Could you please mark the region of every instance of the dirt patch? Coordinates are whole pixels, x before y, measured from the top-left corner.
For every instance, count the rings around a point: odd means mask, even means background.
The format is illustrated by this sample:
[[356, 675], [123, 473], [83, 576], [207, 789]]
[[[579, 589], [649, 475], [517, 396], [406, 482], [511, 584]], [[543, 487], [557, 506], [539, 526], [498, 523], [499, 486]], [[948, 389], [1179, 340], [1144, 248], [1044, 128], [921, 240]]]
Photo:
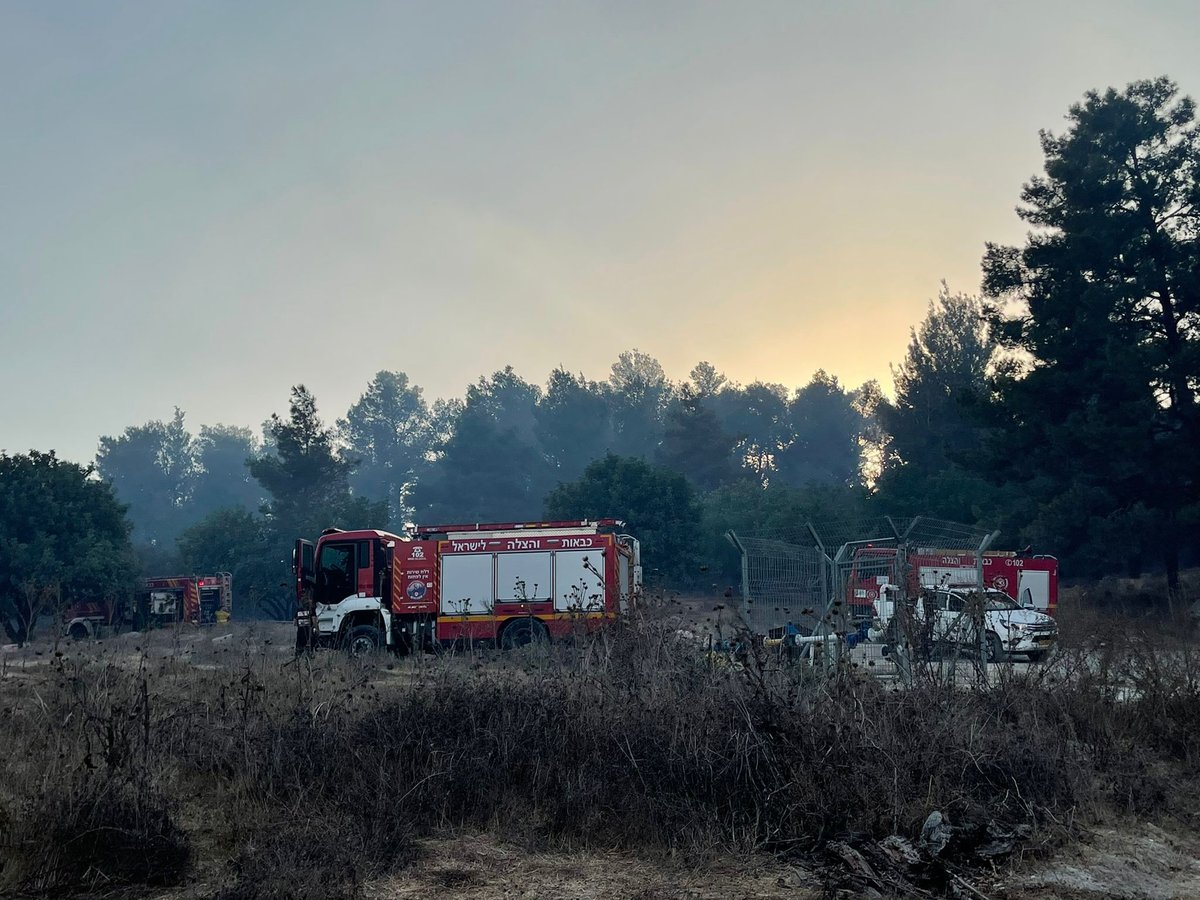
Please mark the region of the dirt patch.
[[726, 900], [748, 898], [804, 900], [821, 896], [819, 883], [809, 873], [768, 860], [710, 865], [697, 869], [615, 853], [561, 854], [532, 853], [479, 837], [424, 842], [424, 859], [402, 874], [369, 884], [364, 894], [374, 900], [405, 900], [432, 896], [478, 900], [501, 900], [505, 898], [577, 898], [583, 900], [665, 900], [676, 897], [692, 900]]
[[1196, 836], [1171, 833], [1150, 824], [1135, 823], [1118, 828], [1096, 829], [1086, 840], [1065, 849], [1051, 859], [1021, 867], [1020, 871], [997, 885], [999, 896], [1015, 900], [1038, 898], [1045, 900], [1091, 900], [1095, 898], [1128, 898], [1132, 900], [1200, 897], [1200, 840]]

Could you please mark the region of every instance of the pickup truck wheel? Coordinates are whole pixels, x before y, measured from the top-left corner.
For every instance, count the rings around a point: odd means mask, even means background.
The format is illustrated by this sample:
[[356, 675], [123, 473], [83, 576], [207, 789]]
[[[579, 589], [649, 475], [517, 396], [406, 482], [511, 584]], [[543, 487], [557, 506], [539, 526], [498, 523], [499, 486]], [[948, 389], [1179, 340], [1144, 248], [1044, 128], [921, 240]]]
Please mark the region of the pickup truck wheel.
[[511, 650], [534, 643], [542, 644], [548, 641], [548, 633], [544, 624], [537, 620], [525, 619], [516, 619], [508, 622], [501, 635], [501, 647], [505, 650]]
[[353, 658], [362, 658], [378, 652], [383, 647], [383, 635], [377, 627], [370, 625], [359, 625], [350, 630], [344, 639], [343, 645], [348, 654]]
[[1001, 640], [995, 632], [988, 632], [985, 641], [985, 650], [988, 662], [994, 663], [998, 663], [1006, 661], [1008, 657], [1003, 648]]

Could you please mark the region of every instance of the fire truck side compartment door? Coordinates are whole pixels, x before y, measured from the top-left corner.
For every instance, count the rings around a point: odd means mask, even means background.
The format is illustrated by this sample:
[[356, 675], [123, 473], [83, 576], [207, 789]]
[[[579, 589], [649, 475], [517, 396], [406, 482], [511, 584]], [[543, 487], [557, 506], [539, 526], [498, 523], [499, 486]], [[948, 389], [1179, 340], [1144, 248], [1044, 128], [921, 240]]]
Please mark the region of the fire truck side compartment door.
[[496, 600], [501, 603], [514, 602], [543, 602], [551, 598], [551, 553], [547, 551], [499, 553], [496, 558]]
[[555, 556], [555, 570], [554, 607], [556, 611], [567, 611], [571, 609], [600, 610], [604, 608], [604, 584], [603, 567], [604, 563], [601, 547], [588, 550], [556, 551]]
[[443, 554], [441, 558], [441, 615], [460, 615], [487, 614], [494, 609], [494, 566], [492, 553], [465, 553], [461, 554]]

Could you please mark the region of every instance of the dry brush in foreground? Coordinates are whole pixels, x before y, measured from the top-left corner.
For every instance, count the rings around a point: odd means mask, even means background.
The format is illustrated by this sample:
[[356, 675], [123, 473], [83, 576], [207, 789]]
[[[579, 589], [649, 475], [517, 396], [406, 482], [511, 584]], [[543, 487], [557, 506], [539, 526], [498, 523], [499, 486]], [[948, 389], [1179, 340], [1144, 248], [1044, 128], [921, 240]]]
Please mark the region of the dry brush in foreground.
[[420, 838], [476, 830], [531, 849], [617, 848], [695, 858], [757, 851], [801, 857], [851, 836], [879, 839], [895, 834], [915, 838], [930, 811], [941, 810], [951, 821], [1027, 834], [1031, 849], [1061, 841], [1082, 825], [1124, 812], [1153, 817], [1188, 814], [1196, 755], [1190, 739], [1200, 720], [1200, 660], [1188, 646], [1129, 645], [1118, 658], [1084, 650], [1030, 674], [1010, 673], [988, 691], [923, 684], [901, 691], [848, 672], [827, 680], [765, 662], [743, 668], [714, 665], [655, 623], [618, 627], [568, 646], [506, 655], [459, 655], [358, 665], [331, 653], [286, 662], [253, 653], [225, 666], [205, 670], [169, 660], [125, 660], [90, 648], [57, 658], [38, 675], [0, 680], [0, 746], [5, 747], [7, 776], [0, 785], [0, 892], [67, 893], [105, 888], [170, 885], [205, 876], [226, 897], [355, 895], [368, 880], [402, 869], [417, 857]]

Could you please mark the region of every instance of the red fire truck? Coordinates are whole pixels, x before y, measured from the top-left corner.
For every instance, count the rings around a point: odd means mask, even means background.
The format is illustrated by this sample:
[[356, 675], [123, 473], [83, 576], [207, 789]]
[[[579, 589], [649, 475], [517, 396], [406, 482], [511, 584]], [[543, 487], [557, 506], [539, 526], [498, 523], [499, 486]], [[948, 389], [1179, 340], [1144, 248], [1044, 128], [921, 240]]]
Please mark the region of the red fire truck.
[[[980, 583], [976, 553], [923, 547], [902, 555], [895, 546], [867, 546], [856, 548], [847, 588], [847, 601], [851, 609], [870, 608], [880, 596], [880, 587], [888, 584], [902, 586], [908, 596], [915, 597], [923, 589], [976, 587]], [[1002, 592], [1022, 606], [1055, 616], [1058, 599], [1058, 561], [1054, 556], [1024, 554], [1011, 551], [985, 551], [982, 558], [983, 583], [986, 588]]]
[[161, 577], [146, 579], [137, 597], [136, 618], [147, 627], [183, 622], [191, 624], [213, 624], [222, 618], [228, 618], [232, 611], [231, 574], [218, 573], [214, 575]]
[[297, 647], [337, 646], [359, 655], [385, 647], [400, 652], [466, 640], [490, 642], [508, 648], [567, 634], [580, 623], [589, 629], [614, 618], [636, 601], [641, 585], [640, 545], [635, 538], [620, 531], [624, 524], [612, 518], [593, 521], [524, 522], [414, 526], [404, 536], [376, 530], [347, 531], [328, 529], [314, 542], [297, 540], [294, 555], [297, 602]]
[[64, 615], [65, 633], [76, 640], [103, 635], [106, 631], [137, 630], [179, 623], [205, 625], [228, 619], [232, 612], [232, 577], [230, 573], [218, 573], [211, 575], [197, 575], [144, 578], [132, 599], [113, 602], [107, 600], [85, 601], [72, 605]]

